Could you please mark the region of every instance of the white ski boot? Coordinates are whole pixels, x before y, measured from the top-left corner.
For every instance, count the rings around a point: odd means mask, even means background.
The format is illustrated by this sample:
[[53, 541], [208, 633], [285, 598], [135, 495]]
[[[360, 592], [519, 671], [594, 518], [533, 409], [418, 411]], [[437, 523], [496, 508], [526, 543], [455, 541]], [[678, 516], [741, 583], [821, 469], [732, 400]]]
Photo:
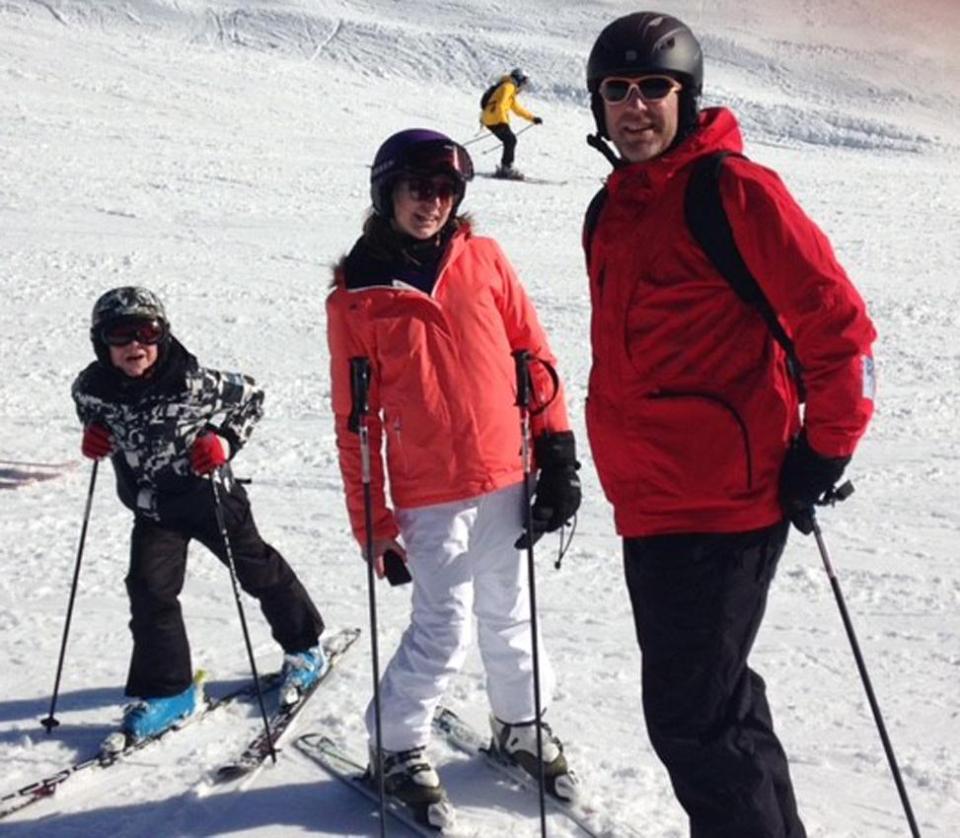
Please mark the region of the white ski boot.
[[[455, 823], [455, 813], [437, 773], [426, 756], [424, 745], [402, 751], [383, 751], [383, 773], [385, 793], [403, 803], [421, 823], [442, 830], [451, 830]], [[376, 770], [377, 764], [375, 748], [371, 747], [367, 779], [373, 788], [379, 788]]]
[[[539, 778], [537, 759], [537, 733], [535, 721], [508, 724], [491, 715], [490, 720], [493, 738], [490, 749], [505, 759], [521, 767], [534, 778]], [[562, 801], [575, 801], [580, 789], [580, 780], [570, 768], [563, 753], [563, 745], [547, 724], [540, 721], [545, 791]]]

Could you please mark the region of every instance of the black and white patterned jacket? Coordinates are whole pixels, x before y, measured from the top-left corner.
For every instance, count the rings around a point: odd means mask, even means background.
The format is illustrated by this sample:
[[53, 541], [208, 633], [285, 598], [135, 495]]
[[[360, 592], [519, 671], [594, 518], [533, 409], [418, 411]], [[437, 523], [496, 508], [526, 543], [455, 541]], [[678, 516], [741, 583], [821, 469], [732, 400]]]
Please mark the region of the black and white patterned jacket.
[[232, 456], [244, 445], [262, 414], [263, 392], [249, 376], [205, 368], [177, 341], [171, 337], [154, 374], [146, 379], [132, 379], [95, 361], [76, 378], [71, 390], [82, 425], [98, 422], [109, 429], [116, 443], [112, 457], [120, 500], [137, 514], [158, 521], [170, 520], [189, 513], [201, 492], [209, 494], [208, 482], [195, 475], [189, 463], [189, 449], [199, 434], [212, 430], [229, 441]]

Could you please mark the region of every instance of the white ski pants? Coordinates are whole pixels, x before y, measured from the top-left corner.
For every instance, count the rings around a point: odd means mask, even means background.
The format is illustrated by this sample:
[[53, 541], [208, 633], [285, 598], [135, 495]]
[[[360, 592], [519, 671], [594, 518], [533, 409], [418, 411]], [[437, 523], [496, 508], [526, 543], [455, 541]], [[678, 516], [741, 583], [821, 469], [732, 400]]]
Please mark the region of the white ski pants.
[[[500, 720], [511, 723], [534, 720], [532, 645], [526, 555], [512, 546], [522, 531], [523, 509], [522, 483], [468, 500], [397, 511], [396, 517], [408, 556], [408, 565], [413, 581], [411, 622], [403, 634], [399, 648], [384, 671], [380, 687], [383, 748], [390, 751], [405, 750], [429, 742], [433, 714], [450, 681], [464, 663], [471, 640], [472, 614], [476, 617], [480, 652], [487, 678], [487, 692], [492, 711]], [[540, 644], [539, 655], [542, 710], [554, 690], [554, 675]], [[375, 712], [372, 699], [364, 717], [371, 744], [376, 742]]]

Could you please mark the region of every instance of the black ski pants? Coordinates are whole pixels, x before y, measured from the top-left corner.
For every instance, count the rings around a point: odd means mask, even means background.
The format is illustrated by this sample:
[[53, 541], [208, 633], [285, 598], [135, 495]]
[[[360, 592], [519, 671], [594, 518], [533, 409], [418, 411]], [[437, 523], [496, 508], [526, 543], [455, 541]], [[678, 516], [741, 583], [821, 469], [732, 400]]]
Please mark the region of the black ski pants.
[[493, 125], [487, 127], [501, 142], [503, 147], [501, 159], [501, 167], [508, 168], [512, 166], [515, 158], [515, 151], [517, 143], [517, 138], [507, 122]]
[[736, 534], [684, 534], [624, 539], [625, 572], [642, 658], [642, 687], [644, 714], [651, 743], [670, 775], [677, 798], [689, 816], [691, 838], [804, 838], [806, 833], [799, 817], [784, 752], [774, 732], [763, 679], [746, 664], [763, 616], [769, 587], [787, 539], [787, 521], [768, 528]]
[[[192, 680], [190, 651], [178, 598], [184, 583], [188, 543], [195, 538], [227, 565], [226, 551], [217, 522], [211, 489], [205, 482], [205, 491], [198, 494], [191, 510], [172, 521], [158, 523], [137, 516], [132, 532], [130, 569], [125, 581], [130, 601], [133, 650], [125, 694], [135, 697], [173, 696], [187, 688]], [[277, 642], [288, 652], [298, 652], [316, 645], [323, 630], [322, 618], [292, 569], [274, 548], [263, 541], [255, 525], [247, 497], [241, 485], [235, 484], [229, 493], [221, 491], [224, 516], [240, 587], [257, 600]], [[240, 626], [223, 641], [241, 643]], [[224, 573], [223, 585], [230, 589], [229, 575]]]

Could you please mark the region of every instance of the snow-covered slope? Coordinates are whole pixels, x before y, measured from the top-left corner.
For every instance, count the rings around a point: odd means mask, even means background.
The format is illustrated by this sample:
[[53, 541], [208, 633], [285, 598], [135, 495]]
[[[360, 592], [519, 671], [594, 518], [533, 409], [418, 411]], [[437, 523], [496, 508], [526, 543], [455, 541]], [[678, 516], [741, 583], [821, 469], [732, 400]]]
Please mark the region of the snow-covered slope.
[[[630, 8], [619, 2], [315, 0], [234, 3], [197, 0], [0, 0], [0, 499], [0, 795], [59, 768], [91, 748], [118, 718], [129, 646], [124, 585], [129, 520], [104, 473], [97, 488], [54, 736], [43, 733], [89, 474], [67, 390], [89, 357], [88, 314], [96, 295], [115, 284], [144, 283], [164, 296], [177, 334], [209, 365], [252, 373], [267, 389], [267, 415], [237, 465], [249, 477], [260, 528], [294, 564], [332, 627], [366, 624], [365, 574], [346, 525], [331, 427], [323, 306], [331, 263], [353, 243], [368, 202], [367, 167], [380, 141], [394, 129], [434, 126], [464, 141], [475, 138], [478, 94], [495, 75], [519, 64], [533, 79], [524, 101], [545, 123], [521, 136], [518, 161], [523, 169], [563, 186], [474, 181], [465, 203], [480, 229], [499, 238], [535, 300], [558, 355], [583, 453], [586, 496], [576, 540], [559, 573], [542, 550], [539, 580], [543, 634], [557, 665], [560, 686], [549, 716], [595, 798], [654, 838], [685, 835], [684, 818], [645, 736], [639, 699], [639, 663], [609, 510], [600, 492], [583, 435], [589, 308], [579, 243], [580, 215], [608, 167], [582, 140], [592, 126], [582, 85], [586, 53], [602, 25]], [[924, 836], [949, 837], [960, 822], [960, 570], [957, 565], [960, 380], [960, 236], [960, 63], [954, 45], [960, 10], [955, 2], [714, 2], [688, 1], [665, 8], [695, 26], [707, 50], [707, 102], [732, 104], [742, 118], [750, 156], [776, 169], [831, 238], [878, 322], [878, 413], [850, 471], [858, 491], [842, 508], [824, 513], [824, 526]], [[812, 543], [796, 537], [787, 550], [753, 662], [765, 678], [811, 837], [895, 836], [907, 831], [827, 582]], [[65, 785], [58, 797], [1, 824], [4, 835], [369, 834], [373, 822], [353, 797], [290, 750], [248, 790], [208, 793], [201, 779], [258, 727], [255, 714], [236, 707], [124, 765]], [[214, 693], [243, 677], [247, 663], [228, 578], [218, 563], [199, 548], [193, 552], [183, 602], [197, 665], [212, 671]], [[496, 787], [481, 770], [438, 745], [434, 751], [454, 798], [481, 835], [536, 834], [536, 799]], [[300, 729], [323, 730], [359, 751], [370, 680], [368, 645], [362, 644], [307, 710]], [[467, 718], [482, 724], [486, 712], [480, 661], [472, 656], [448, 698]], [[405, 624], [409, 593], [381, 586], [381, 658], [387, 658]], [[261, 668], [277, 665], [280, 656], [256, 610], [246, 601]], [[496, 160], [488, 139], [470, 146], [480, 170], [491, 170]], [[551, 821], [551, 835], [574, 834], [563, 821]], [[39, 470], [25, 461], [63, 464]]]

